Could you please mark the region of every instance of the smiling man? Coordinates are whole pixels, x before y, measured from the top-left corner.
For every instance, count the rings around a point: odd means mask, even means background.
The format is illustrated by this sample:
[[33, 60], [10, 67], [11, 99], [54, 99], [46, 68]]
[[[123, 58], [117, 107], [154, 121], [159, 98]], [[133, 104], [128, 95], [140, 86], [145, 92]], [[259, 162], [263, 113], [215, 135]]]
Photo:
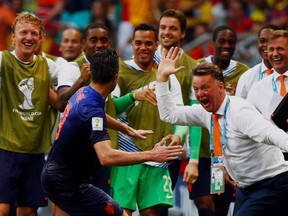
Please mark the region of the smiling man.
[[111, 43], [109, 37], [109, 30], [104, 25], [97, 23], [87, 26], [84, 32], [84, 44], [83, 46], [84, 52], [77, 57], [74, 61], [68, 63], [68, 65], [59, 73], [57, 94], [58, 96], [57, 105], [59, 110], [63, 112], [66, 106], [67, 102], [70, 98], [79, 88], [89, 84], [91, 78], [90, 73], [90, 67], [89, 63], [93, 56], [96, 51], [98, 51], [109, 48]]
[[[136, 165], [111, 167], [111, 178], [112, 196], [131, 216], [137, 205], [141, 215], [160, 215], [161, 207], [166, 206], [170, 207], [173, 206], [173, 194], [171, 186], [171, 181], [168, 169], [166, 163], [157, 163], [149, 162]], [[157, 37], [155, 28], [147, 24], [140, 24], [134, 28], [131, 46], [133, 50], [134, 58], [124, 62], [120, 60], [119, 77], [118, 83], [121, 92], [121, 96], [131, 92], [137, 92], [146, 89], [154, 89], [156, 81], [157, 65], [153, 60], [155, 52], [157, 48]], [[129, 123], [133, 128], [137, 128], [153, 130], [154, 134], [145, 140], [133, 139], [119, 136], [119, 144], [118, 148], [130, 152], [140, 152], [152, 149], [156, 140], [160, 141], [162, 137], [173, 133], [173, 125], [165, 123], [160, 120], [159, 114], [156, 104], [153, 105], [144, 101], [136, 101], [134, 105], [129, 107], [126, 112]], [[175, 76], [170, 76], [170, 82], [171, 86], [170, 90], [173, 95], [175, 103], [183, 105], [180, 85]], [[179, 141], [179, 137], [174, 135], [175, 139], [169, 145], [177, 145]]]
[[[283, 97], [287, 93], [288, 87], [288, 31], [284, 30], [277, 30], [272, 32], [268, 38], [267, 51], [268, 49], [268, 58], [273, 68], [274, 72], [273, 74], [258, 82], [253, 85], [249, 93], [248, 92], [247, 100], [259, 110], [263, 114], [265, 118], [270, 119], [271, 113], [275, 110], [271, 110], [271, 106], [273, 106], [273, 100], [277, 97]], [[281, 86], [285, 90], [282, 94], [281, 90]], [[288, 161], [288, 155], [286, 152], [285, 157]], [[283, 78], [283, 87], [281, 83]]]
[[[200, 63], [193, 71], [193, 78], [192, 85], [200, 105], [184, 106], [176, 106], [173, 101], [173, 98], [169, 92], [169, 84], [168, 79], [169, 75], [179, 72], [182, 68], [175, 68], [176, 63], [179, 58], [178, 48], [170, 50], [166, 56], [161, 62], [159, 66], [157, 75], [156, 92], [160, 116], [163, 121], [175, 124], [194, 125], [205, 127], [213, 136], [214, 126], [216, 121], [211, 116], [217, 115], [220, 128], [221, 128], [220, 139], [220, 145], [222, 152], [216, 155], [215, 146], [215, 142], [211, 140], [209, 151], [213, 159], [222, 159], [221, 162], [213, 161], [210, 165], [212, 175], [207, 178], [212, 179], [216, 176], [217, 182], [224, 184], [224, 167], [237, 185], [236, 201], [233, 215], [237, 216], [250, 215], [270, 215], [279, 216], [284, 215], [288, 210], [287, 202], [288, 194], [288, 166], [284, 159], [281, 150], [288, 151], [288, 135], [282, 130], [266, 119], [251, 105], [246, 101], [239, 97], [227, 95], [225, 88], [223, 75], [219, 67], [211, 63]], [[183, 179], [186, 182], [192, 182], [195, 178], [190, 166], [186, 166]], [[207, 186], [209, 186], [213, 189], [213, 184]]]
[[277, 26], [272, 24], [269, 24], [261, 28], [258, 34], [258, 51], [262, 59], [261, 63], [258, 64], [251, 68], [241, 75], [241, 76], [238, 82], [236, 90], [236, 96], [239, 96], [245, 99], [247, 98], [248, 93], [250, 90], [253, 84], [258, 81], [261, 80], [272, 73], [273, 73], [272, 66], [269, 61], [268, 56], [268, 51], [267, 46], [268, 42], [268, 38], [271, 33], [276, 30], [280, 30], [280, 27]]
[[82, 37], [82, 33], [79, 29], [73, 28], [68, 28], [63, 31], [61, 35], [61, 40], [59, 48], [59, 50], [61, 53], [62, 57], [68, 61], [70, 61], [74, 60], [82, 53], [83, 45]]
[[[183, 12], [179, 10], [173, 9], [166, 9], [161, 15], [158, 22], [158, 38], [159, 44], [154, 56], [154, 60], [159, 64], [162, 58], [161, 53], [163, 49], [167, 51], [172, 47], [181, 47], [182, 42], [185, 38], [187, 25], [186, 18]], [[186, 53], [181, 48], [181, 57], [178, 63], [178, 65], [186, 66], [182, 73], [175, 74], [175, 75], [181, 86], [181, 89], [184, 105], [192, 104], [194, 102], [189, 100], [189, 96], [191, 92], [192, 76], [192, 68], [198, 63], [193, 59]], [[179, 177], [180, 164], [181, 160], [178, 159], [173, 161], [169, 162], [169, 171], [172, 182], [172, 188], [173, 190]], [[176, 132], [181, 139], [181, 143], [184, 144], [188, 128], [189, 127], [178, 127], [179, 130]], [[162, 212], [162, 216], [168, 215], [168, 209], [163, 207]]]
[[23, 12], [18, 15], [14, 21], [11, 34], [15, 49], [11, 52], [6, 50], [0, 52], [0, 63], [1, 67], [0, 80], [0, 105], [1, 103], [0, 131], [0, 215], [9, 215], [11, 205], [16, 205], [17, 209], [18, 215], [25, 215], [36, 216], [38, 207], [47, 205], [47, 198], [42, 189], [40, 179], [41, 172], [44, 162], [44, 156], [50, 148], [51, 144], [51, 121], [49, 108], [53, 103], [49, 104], [49, 93], [50, 85], [55, 85], [57, 81], [56, 65], [53, 61], [39, 55], [34, 55], [38, 45], [41, 41], [45, 30], [41, 20], [33, 14], [27, 12]]
[[[233, 197], [234, 190], [232, 186], [228, 184], [227, 185], [224, 193], [219, 196], [210, 194], [210, 166], [211, 162], [209, 148], [209, 133], [207, 129], [202, 128], [201, 140], [197, 140], [197, 136], [193, 136], [197, 128], [193, 127], [190, 130], [190, 136], [194, 137], [193, 142], [190, 142], [190, 160], [188, 165], [194, 170], [194, 178], [198, 180], [193, 184], [193, 188], [189, 195], [190, 199], [193, 199], [198, 209], [200, 216], [209, 214], [213, 215], [217, 212], [226, 216], [230, 202], [234, 201], [235, 197]], [[225, 82], [225, 90], [230, 95], [235, 95], [235, 90], [240, 77], [249, 67], [241, 62], [233, 60], [232, 57], [234, 53], [237, 41], [237, 36], [235, 31], [229, 26], [224, 25], [215, 28], [212, 35], [215, 54], [198, 60], [200, 63], [205, 62], [212, 63], [218, 66], [221, 70], [223, 74]], [[193, 92], [191, 98], [193, 100], [198, 100], [195, 97], [195, 92]]]

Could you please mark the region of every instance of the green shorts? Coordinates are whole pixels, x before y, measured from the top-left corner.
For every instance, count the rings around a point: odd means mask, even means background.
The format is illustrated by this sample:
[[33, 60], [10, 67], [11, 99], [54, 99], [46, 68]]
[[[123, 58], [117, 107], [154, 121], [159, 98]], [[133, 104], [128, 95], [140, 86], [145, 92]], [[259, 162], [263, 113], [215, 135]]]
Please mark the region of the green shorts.
[[168, 169], [149, 166], [144, 164], [137, 164], [139, 165], [125, 166], [116, 166], [111, 168], [111, 172], [110, 176], [111, 182], [112, 196], [120, 205], [123, 208], [131, 210], [136, 210], [136, 203], [140, 211], [147, 208], [157, 205], [163, 205], [168, 207], [172, 207], [174, 202], [172, 189], [171, 185], [171, 181]]

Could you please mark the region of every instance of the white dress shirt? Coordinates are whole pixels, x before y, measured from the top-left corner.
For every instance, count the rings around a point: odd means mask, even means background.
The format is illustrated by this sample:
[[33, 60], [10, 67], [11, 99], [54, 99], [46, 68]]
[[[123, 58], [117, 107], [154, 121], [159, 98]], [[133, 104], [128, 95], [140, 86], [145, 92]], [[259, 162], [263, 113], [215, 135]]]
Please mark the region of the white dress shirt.
[[267, 68], [262, 59], [262, 62], [249, 69], [244, 73], [243, 73], [238, 81], [236, 90], [235, 95], [243, 98], [246, 99], [249, 91], [254, 83], [260, 80], [261, 80], [267, 76]]
[[[288, 135], [269, 121], [268, 121], [252, 106], [244, 99], [230, 95], [230, 101], [226, 115], [226, 139], [227, 143], [223, 151], [225, 167], [230, 175], [240, 187], [246, 187], [255, 183], [263, 179], [273, 177], [288, 170], [288, 164], [284, 159], [281, 149], [287, 152], [288, 148]], [[156, 83], [156, 92], [159, 110], [161, 119], [167, 122], [180, 124], [201, 126], [210, 130], [211, 118], [211, 113], [207, 112], [201, 105], [183, 106], [177, 106], [174, 104], [168, 89], [168, 82]], [[224, 108], [226, 104], [227, 96], [216, 114], [224, 115]], [[222, 115], [219, 119], [220, 126], [223, 128], [224, 117]]]
[[[273, 98], [275, 97], [275, 94], [279, 95], [280, 85], [279, 76], [282, 74], [278, 74], [275, 70], [274, 73], [267, 77], [255, 83], [250, 90], [247, 97], [248, 102], [252, 104], [258, 110], [263, 114], [265, 118], [270, 119], [270, 117], [274, 110], [271, 110], [272, 103], [271, 103]], [[288, 77], [286, 77], [284, 81], [287, 89], [288, 91]], [[288, 71], [287, 71], [283, 74], [287, 76], [288, 76]]]

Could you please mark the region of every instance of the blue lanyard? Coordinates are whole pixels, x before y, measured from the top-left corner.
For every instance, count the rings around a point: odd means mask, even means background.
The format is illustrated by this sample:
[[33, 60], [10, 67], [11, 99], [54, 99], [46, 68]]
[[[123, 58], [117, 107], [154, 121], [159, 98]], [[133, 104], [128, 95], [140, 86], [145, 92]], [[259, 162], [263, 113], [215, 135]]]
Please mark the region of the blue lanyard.
[[262, 80], [263, 78], [262, 68], [262, 64], [261, 64], [259, 72], [258, 80]]
[[[224, 149], [226, 148], [227, 140], [227, 130], [226, 125], [227, 127], [226, 115], [230, 101], [230, 99], [227, 95], [227, 98], [224, 110], [224, 116], [223, 127], [221, 127], [221, 137], [222, 149]], [[211, 114], [210, 133], [210, 152], [212, 153], [214, 152], [213, 139], [212, 140], [213, 134], [213, 130], [214, 122]]]
[[278, 93], [276, 83], [274, 76], [272, 78], [272, 85], [273, 91], [274, 93]]

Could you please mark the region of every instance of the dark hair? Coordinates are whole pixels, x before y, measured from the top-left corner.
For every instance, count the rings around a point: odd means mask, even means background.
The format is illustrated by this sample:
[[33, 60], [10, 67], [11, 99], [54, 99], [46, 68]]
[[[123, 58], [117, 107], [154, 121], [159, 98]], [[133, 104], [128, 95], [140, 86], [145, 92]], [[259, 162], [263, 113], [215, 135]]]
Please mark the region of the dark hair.
[[138, 31], [153, 31], [155, 35], [155, 40], [157, 40], [157, 33], [155, 27], [149, 24], [144, 23], [140, 23], [142, 24], [138, 24], [134, 29], [133, 34], [133, 38], [134, 40], [135, 32]]
[[100, 23], [93, 23], [89, 25], [84, 29], [83, 33], [83, 37], [85, 40], [88, 34], [88, 31], [91, 29], [96, 29], [100, 28], [105, 30], [106, 32], [107, 30], [108, 36], [109, 37], [110, 37], [110, 33], [109, 30], [104, 24]]
[[274, 24], [268, 24], [264, 26], [259, 30], [258, 35], [258, 39], [260, 35], [263, 30], [266, 29], [279, 30], [282, 28]]
[[229, 26], [225, 25], [223, 25], [216, 27], [213, 31], [213, 42], [215, 42], [219, 32], [224, 30], [228, 30], [232, 32], [234, 34], [234, 38], [236, 42], [237, 40], [237, 35], [234, 29]]
[[91, 76], [92, 80], [94, 83], [98, 83], [105, 84], [111, 81], [119, 71], [119, 58], [117, 53], [114, 49], [108, 48], [97, 52], [93, 55], [92, 60], [90, 63]]
[[161, 15], [159, 19], [158, 26], [159, 28], [159, 24], [162, 18], [165, 17], [172, 17], [178, 19], [178, 20], [180, 24], [181, 31], [184, 32], [186, 31], [186, 18], [183, 12], [179, 10], [173, 9], [168, 9], [164, 11]]
[[193, 74], [193, 76], [203, 76], [210, 75], [215, 79], [219, 81], [224, 83], [224, 78], [223, 74], [221, 70], [217, 65], [210, 63], [206, 62], [202, 62], [195, 66], [195, 67], [192, 72]]

